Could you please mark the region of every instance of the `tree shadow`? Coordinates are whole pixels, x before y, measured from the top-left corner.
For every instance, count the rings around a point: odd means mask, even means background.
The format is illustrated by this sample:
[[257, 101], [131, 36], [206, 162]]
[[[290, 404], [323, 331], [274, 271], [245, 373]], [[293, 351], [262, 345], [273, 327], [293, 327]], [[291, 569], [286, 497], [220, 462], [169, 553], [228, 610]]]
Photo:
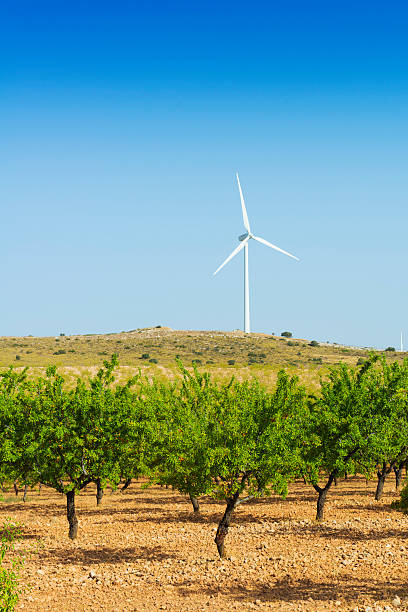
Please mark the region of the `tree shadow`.
[[337, 506], [343, 510], [353, 510], [357, 511], [364, 510], [371, 512], [376, 512], [378, 513], [385, 512], [389, 514], [397, 511], [391, 507], [391, 503], [377, 502], [371, 504], [357, 505], [348, 504], [350, 505], [345, 505]]
[[367, 532], [358, 529], [352, 526], [348, 527], [339, 527], [332, 525], [318, 522], [302, 525], [290, 525], [289, 528], [278, 526], [274, 531], [274, 535], [278, 535], [290, 532], [290, 534], [301, 538], [303, 537], [307, 538], [311, 536], [322, 538], [348, 540], [353, 542], [360, 541], [378, 541], [390, 538], [397, 538], [404, 541], [407, 532], [404, 528], [398, 529], [378, 529]]
[[159, 546], [139, 546], [123, 548], [116, 548], [104, 546], [97, 549], [87, 549], [79, 548], [68, 550], [67, 549], [51, 548], [44, 552], [39, 553], [40, 560], [49, 560], [66, 565], [101, 564], [120, 564], [126, 562], [148, 561], [147, 560], [155, 561], [178, 560], [183, 557], [170, 553]]
[[222, 594], [242, 602], [253, 601], [258, 599], [264, 602], [273, 602], [282, 601], [290, 603], [304, 601], [310, 598], [315, 601], [326, 602], [341, 598], [348, 602], [355, 601], [361, 598], [369, 598], [375, 601], [384, 599], [384, 593], [389, 600], [397, 595], [401, 598], [407, 593], [407, 586], [402, 583], [378, 582], [362, 581], [342, 576], [334, 582], [316, 582], [307, 578], [293, 582], [290, 577], [276, 581], [273, 585], [267, 583], [250, 586], [243, 584], [231, 586], [206, 586], [200, 583], [195, 590], [191, 588], [191, 582], [187, 581], [179, 587], [180, 594], [187, 597], [193, 593], [210, 595], [222, 592]]
[[59, 507], [56, 502], [48, 504], [32, 504], [28, 502], [15, 503], [11, 504], [7, 504], [7, 506], [0, 506], [0, 515], [3, 509], [5, 514], [12, 512], [20, 511], [24, 509], [28, 509], [36, 511], [40, 513], [48, 513], [49, 515], [56, 516], [61, 514], [65, 509], [66, 501], [61, 499], [62, 505]]

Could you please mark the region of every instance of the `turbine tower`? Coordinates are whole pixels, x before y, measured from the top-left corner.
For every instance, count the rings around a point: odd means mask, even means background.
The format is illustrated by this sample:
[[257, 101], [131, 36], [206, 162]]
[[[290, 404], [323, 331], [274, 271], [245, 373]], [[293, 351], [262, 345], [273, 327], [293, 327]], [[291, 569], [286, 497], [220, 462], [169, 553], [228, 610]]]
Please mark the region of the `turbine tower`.
[[269, 247], [298, 261], [300, 259], [260, 237], [253, 235], [251, 231], [239, 178], [238, 173], [236, 174], [241, 203], [243, 219], [243, 222], [246, 232], [238, 237], [240, 243], [237, 248], [233, 251], [214, 273], [215, 275], [237, 254], [244, 248], [244, 329], [245, 333], [250, 333], [250, 314], [249, 291], [249, 280], [248, 257], [248, 244], [250, 239], [253, 239]]

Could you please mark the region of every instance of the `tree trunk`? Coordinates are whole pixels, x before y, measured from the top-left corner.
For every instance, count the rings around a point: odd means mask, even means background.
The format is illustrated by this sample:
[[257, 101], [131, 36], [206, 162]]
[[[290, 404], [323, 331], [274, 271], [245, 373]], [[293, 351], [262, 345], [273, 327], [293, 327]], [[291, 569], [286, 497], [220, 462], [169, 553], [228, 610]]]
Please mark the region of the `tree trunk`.
[[338, 478], [336, 477], [335, 476], [334, 481], [335, 486], [339, 485], [338, 484]]
[[5, 489], [4, 484], [5, 483], [1, 482], [1, 489], [3, 493], [6, 493], [6, 487]]
[[73, 540], [77, 538], [78, 526], [78, 521], [76, 516], [75, 507], [75, 491], [69, 491], [66, 493], [67, 503], [67, 517], [69, 525], [69, 538]]
[[322, 521], [324, 517], [324, 507], [327, 495], [328, 489], [324, 488], [318, 492], [317, 509], [316, 520], [318, 521]]
[[97, 492], [96, 496], [97, 504], [99, 506], [102, 501], [102, 498], [104, 493], [104, 489], [102, 488], [100, 479], [99, 478], [96, 480]]
[[189, 496], [195, 513], [199, 512], [200, 508], [198, 499], [195, 497], [190, 493]]
[[404, 465], [404, 462], [402, 462], [397, 466], [399, 467], [394, 466], [395, 480], [396, 478], [395, 486], [397, 492], [399, 488], [402, 480], [402, 473]]
[[26, 483], [24, 489], [23, 502], [26, 502], [26, 498], [28, 486]]
[[231, 498], [227, 498], [227, 506], [223, 516], [218, 526], [215, 538], [215, 542], [217, 546], [218, 552], [221, 558], [226, 558], [225, 543], [225, 539], [228, 533], [230, 523], [232, 514], [236, 506], [238, 499], [239, 494], [237, 493]]
[[321, 487], [316, 484], [312, 484], [314, 488], [318, 494], [317, 506], [316, 521], [322, 521], [324, 517], [324, 507], [327, 495], [328, 492], [332, 484], [337, 476], [337, 472], [336, 470], [330, 474], [327, 482], [325, 486]]
[[122, 492], [126, 490], [130, 485], [132, 480], [131, 478], [127, 478], [121, 489]]
[[348, 474], [346, 470], [344, 473], [344, 479], [347, 480], [348, 478]]
[[39, 487], [38, 493], [40, 496], [41, 492], [42, 485], [40, 482]]
[[385, 481], [386, 477], [386, 473], [382, 472], [377, 472], [378, 481], [375, 496], [375, 500], [378, 501], [381, 499], [383, 491]]
[[14, 488], [15, 494], [17, 497], [19, 492], [18, 488], [17, 483], [15, 480], [13, 484]]

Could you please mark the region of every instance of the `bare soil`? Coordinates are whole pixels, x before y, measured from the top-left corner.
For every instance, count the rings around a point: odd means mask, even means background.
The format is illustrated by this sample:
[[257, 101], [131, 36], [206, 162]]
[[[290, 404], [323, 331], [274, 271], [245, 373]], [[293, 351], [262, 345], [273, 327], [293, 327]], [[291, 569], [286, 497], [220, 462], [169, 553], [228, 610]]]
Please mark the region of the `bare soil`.
[[0, 502], [0, 519], [7, 517], [24, 524], [24, 536], [18, 547], [34, 551], [27, 556], [21, 575], [24, 583], [29, 586], [21, 597], [18, 609], [34, 611], [126, 611], [271, 610], [346, 610], [374, 612], [408, 610], [408, 517], [389, 508], [391, 501], [396, 498], [393, 479], [386, 483], [383, 501], [374, 502], [375, 482], [356, 477], [341, 482], [329, 492], [325, 521], [319, 524], [314, 521], [316, 496], [311, 487], [298, 483], [293, 483], [286, 501], [274, 496], [238, 507], [228, 538], [228, 560], [219, 560], [213, 539], [217, 523], [223, 513], [223, 504], [202, 498], [200, 516], [194, 515], [189, 499], [169, 489], [154, 487], [144, 489], [135, 481], [125, 493], [106, 491], [102, 505], [97, 508], [94, 488], [90, 486], [77, 499], [79, 537], [74, 543], [68, 539], [65, 512], [65, 498], [49, 489], [31, 491], [26, 505], [20, 496], [13, 501], [9, 492], [6, 502]]

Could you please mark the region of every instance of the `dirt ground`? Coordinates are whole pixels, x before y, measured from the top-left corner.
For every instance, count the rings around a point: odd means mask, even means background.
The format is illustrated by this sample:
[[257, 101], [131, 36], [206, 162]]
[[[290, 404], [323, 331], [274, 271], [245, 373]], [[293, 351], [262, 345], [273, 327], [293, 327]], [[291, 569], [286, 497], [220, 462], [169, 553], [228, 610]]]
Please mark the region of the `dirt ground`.
[[32, 491], [26, 504], [11, 499], [11, 492], [0, 506], [0, 518], [9, 517], [24, 524], [24, 537], [19, 547], [33, 551], [26, 559], [22, 574], [23, 582], [29, 586], [21, 598], [17, 609], [35, 611], [147, 611], [250, 610], [341, 610], [371, 612], [408, 610], [408, 517], [390, 509], [390, 502], [396, 498], [392, 478], [386, 485], [384, 498], [380, 503], [373, 500], [375, 484], [356, 477], [339, 483], [329, 494], [326, 510], [326, 520], [320, 525], [314, 521], [316, 495], [311, 488], [300, 483], [293, 484], [285, 501], [275, 497], [240, 506], [228, 536], [228, 560], [219, 560], [213, 540], [217, 523], [223, 511], [221, 503], [202, 499], [200, 516], [194, 516], [189, 500], [175, 492], [158, 487], [143, 489], [135, 481], [125, 493], [106, 491], [101, 507], [96, 508], [95, 491], [91, 486], [77, 498], [79, 537], [74, 543], [68, 539], [64, 497], [50, 490]]

